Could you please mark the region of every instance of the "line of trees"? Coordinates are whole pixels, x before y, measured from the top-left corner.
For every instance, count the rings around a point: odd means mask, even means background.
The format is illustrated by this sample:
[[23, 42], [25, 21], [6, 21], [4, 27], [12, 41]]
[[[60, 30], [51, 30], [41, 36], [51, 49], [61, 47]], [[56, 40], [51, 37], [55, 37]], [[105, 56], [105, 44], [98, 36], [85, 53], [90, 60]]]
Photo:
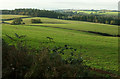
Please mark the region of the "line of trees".
[[[85, 21], [91, 22], [100, 23], [101, 23], [115, 25], [119, 25], [119, 21], [118, 17], [107, 16], [101, 15], [82, 15], [80, 16], [74, 16], [70, 19], [74, 20]], [[69, 18], [68, 17], [68, 19], [69, 19]]]
[[101, 23], [115, 25], [119, 25], [119, 20], [118, 16], [106, 15], [92, 14], [79, 13], [69, 12], [58, 12], [45, 10], [33, 9], [16, 9], [14, 10], [2, 10], [2, 14], [8, 14], [23, 15], [27, 15], [35, 17], [43, 17], [54, 18], [68, 20], [72, 20], [85, 21], [90, 22]]
[[115, 25], [120, 25], [119, 22], [120, 24], [118, 16], [104, 15], [90, 14], [74, 14], [72, 15], [70, 17], [70, 15], [66, 17], [67, 16], [60, 17], [60, 19], [71, 20], [84, 21], [97, 23], [101, 23]]
[[9, 14], [22, 15], [29, 15], [35, 17], [45, 17], [54, 18], [58, 18], [58, 16], [65, 16], [65, 14], [59, 13], [52, 11], [45, 10], [33, 9], [16, 9], [14, 10], [2, 10], [2, 14]]
[[[62, 10], [64, 11], [58, 10], [55, 12], [59, 12], [67, 15], [69, 16], [65, 16], [59, 17], [59, 19], [72, 20], [84, 21], [97, 23], [101, 23], [115, 25], [119, 25], [120, 22], [119, 21], [120, 14], [118, 12], [118, 16], [116, 15], [106, 15], [108, 14], [101, 15], [96, 13], [97, 12], [101, 10], [83, 10], [86, 11], [94, 11], [95, 13], [91, 12], [90, 14], [85, 13], [83, 12], [79, 12], [79, 14], [76, 10], [76, 12], [73, 12], [73, 10], [64, 10], [66, 11]], [[114, 10], [111, 12], [117, 12], [119, 11], [114, 11]], [[104, 12], [105, 12], [105, 10], [101, 11]]]

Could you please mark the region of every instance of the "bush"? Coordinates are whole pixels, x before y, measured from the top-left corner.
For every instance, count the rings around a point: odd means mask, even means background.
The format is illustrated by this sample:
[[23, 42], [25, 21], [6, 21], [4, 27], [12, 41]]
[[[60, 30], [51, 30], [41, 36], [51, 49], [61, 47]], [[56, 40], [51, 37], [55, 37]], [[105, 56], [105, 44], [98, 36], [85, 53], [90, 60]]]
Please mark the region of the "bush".
[[28, 73], [29, 68], [30, 68], [33, 61], [33, 56], [29, 54], [28, 53], [30, 52], [26, 52], [26, 48], [22, 49], [23, 50], [18, 50], [15, 46], [11, 45], [6, 44], [8, 43], [3, 42], [3, 79], [9, 79], [7, 78], [12, 79], [24, 79], [24, 75], [25, 75], [27, 71]]
[[[63, 78], [66, 77], [75, 77], [73, 78], [82, 77], [96, 77], [96, 79], [101, 76], [99, 75], [98, 77], [96, 74], [92, 74], [91, 71], [89, 71], [87, 66], [85, 66], [80, 56], [78, 56], [78, 59], [74, 53], [77, 50], [73, 48], [67, 45], [66, 45], [63, 47], [55, 47], [51, 49], [47, 47], [45, 47], [41, 49], [35, 50], [37, 49], [31, 49], [27, 48], [26, 43], [25, 45], [23, 38], [26, 36], [24, 35], [20, 36], [16, 34], [15, 35], [17, 39], [18, 37], [18, 40], [7, 35], [7, 37], [11, 39], [12, 40], [17, 42], [17, 45], [10, 45], [3, 40], [3, 75], [3, 79], [43, 79], [57, 77]], [[68, 57], [67, 55], [67, 58], [63, 58], [62, 55], [63, 57], [66, 53], [70, 53]], [[75, 56], [76, 58], [74, 58]], [[103, 78], [105, 79], [105, 77]], [[50, 40], [50, 37], [49, 38]]]
[[39, 19], [31, 19], [31, 23], [41, 23], [43, 22]]
[[[84, 71], [85, 73], [85, 67], [81, 64], [73, 64], [67, 63], [63, 60], [62, 59], [60, 55], [58, 54], [50, 54], [48, 49], [46, 48], [45, 48], [40, 51], [39, 49], [39, 52], [35, 53], [36, 52], [32, 50], [30, 51], [26, 50], [28, 49], [19, 50], [14, 47], [16, 46], [10, 46], [4, 43], [3, 44], [3, 59], [4, 57], [3, 64], [3, 78], [5, 79], [9, 78], [10, 79], [23, 79], [25, 78], [30, 79], [32, 78], [37, 79], [42, 78], [40, 79], [58, 77], [74, 77], [85, 76]], [[30, 52], [32, 52], [35, 54], [30, 54]], [[6, 49], [7, 47], [7, 51]]]
[[[3, 39], [3, 78], [5, 79], [9, 78], [10, 79], [20, 79], [29, 78], [27, 79], [36, 78], [34, 79], [41, 78], [59, 77], [71, 77], [84, 76], [84, 72], [83, 74], [85, 68], [81, 60], [79, 61], [75, 59], [72, 58], [73, 55], [69, 56], [67, 60], [66, 60], [60, 55], [66, 52], [62, 50], [66, 50], [67, 46], [66, 45], [62, 48], [58, 47], [58, 48], [55, 47], [52, 49], [44, 47], [44, 48], [38, 50], [32, 49], [28, 49], [24, 42], [23, 37], [25, 37], [24, 35], [20, 36], [16, 34], [15, 33], [16, 38], [13, 38], [7, 35], [5, 35], [13, 41], [17, 42], [17, 46], [16, 44], [11, 45], [7, 44]], [[18, 40], [16, 39], [17, 37], [18, 39]]]

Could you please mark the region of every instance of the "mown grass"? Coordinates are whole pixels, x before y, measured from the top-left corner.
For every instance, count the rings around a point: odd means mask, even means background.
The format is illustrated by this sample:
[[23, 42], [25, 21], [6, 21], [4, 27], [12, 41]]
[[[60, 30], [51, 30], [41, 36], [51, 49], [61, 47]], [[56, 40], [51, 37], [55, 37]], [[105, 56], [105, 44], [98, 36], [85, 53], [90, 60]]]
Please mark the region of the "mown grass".
[[[46, 37], [52, 37], [56, 43], [55, 44], [51, 44], [51, 47], [56, 46], [61, 46], [66, 44], [69, 45], [74, 46], [72, 47], [77, 48], [78, 51], [82, 52], [82, 56], [87, 65], [93, 67], [106, 70], [117, 71], [118, 69], [118, 37], [112, 37], [102, 36], [94, 34], [78, 31], [75, 30], [84, 30], [100, 32], [112, 34], [117, 34], [117, 30], [118, 26], [102, 24], [97, 24], [88, 22], [76, 21], [62, 20], [46, 18], [39, 18], [42, 20], [43, 24], [31, 24], [29, 20], [33, 18], [26, 18], [28, 19], [24, 19], [24, 23], [25, 21], [26, 25], [15, 25], [3, 24], [3, 38], [5, 38], [9, 43], [10, 41], [5, 36], [5, 34], [7, 34], [14, 37], [14, 33], [16, 33], [20, 35], [25, 35], [27, 36], [26, 39], [33, 48], [39, 49], [40, 42], [47, 42]], [[76, 29], [74, 30], [63, 29], [57, 28], [50, 28], [52, 27], [60, 27], [72, 29]], [[51, 26], [49, 27], [43, 27], [43, 25], [46, 26]], [[40, 25], [38, 26], [34, 26], [35, 25]], [[32, 25], [34, 25], [33, 26], [29, 26]]]

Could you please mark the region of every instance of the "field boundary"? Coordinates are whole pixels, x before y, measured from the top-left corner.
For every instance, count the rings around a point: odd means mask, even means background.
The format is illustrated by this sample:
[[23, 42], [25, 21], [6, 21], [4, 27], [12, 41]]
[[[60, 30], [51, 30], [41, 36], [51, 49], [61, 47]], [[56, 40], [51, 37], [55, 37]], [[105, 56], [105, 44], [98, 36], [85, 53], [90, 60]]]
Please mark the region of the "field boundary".
[[103, 74], [107, 74], [111, 76], [112, 77], [116, 78], [120, 78], [120, 76], [116, 74], [114, 74], [110, 72], [99, 69], [95, 68], [89, 68], [89, 70], [97, 72]]
[[120, 37], [120, 35], [113, 35], [105, 33], [98, 32], [90, 31], [78, 30], [66, 28], [58, 27], [54, 27], [42, 25], [26, 25], [29, 26], [38, 26], [45, 27], [58, 28], [63, 29], [72, 30], [84, 32], [90, 33], [103, 36], [118, 37]]
[[[7, 21], [14, 20], [16, 18], [12, 18], [8, 19], [2, 19], [2, 21]], [[32, 17], [16, 17], [19, 18], [23, 18], [21, 19], [28, 18], [34, 18]]]

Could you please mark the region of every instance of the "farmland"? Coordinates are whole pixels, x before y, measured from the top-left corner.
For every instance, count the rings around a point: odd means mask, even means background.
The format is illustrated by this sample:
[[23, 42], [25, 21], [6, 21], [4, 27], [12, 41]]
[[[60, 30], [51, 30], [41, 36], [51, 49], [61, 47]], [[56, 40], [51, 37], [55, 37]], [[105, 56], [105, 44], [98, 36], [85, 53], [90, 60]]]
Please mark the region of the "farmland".
[[94, 14], [107, 15], [113, 15], [118, 16], [118, 12], [114, 12], [106, 11], [108, 12], [98, 11], [99, 12], [91, 11], [74, 11], [72, 12], [82, 13], [80, 12], [89, 14], [93, 13]]
[[29, 16], [21, 15], [0, 15], [1, 18], [2, 16], [2, 19], [7, 19], [16, 18], [23, 17], [27, 17]]
[[[25, 23], [25, 25], [18, 25], [2, 24], [3, 37], [6, 41], [10, 43], [9, 39], [5, 36], [6, 34], [13, 37], [16, 32], [19, 35], [26, 35], [27, 37], [25, 38], [30, 45], [34, 48], [39, 49], [39, 45], [41, 41], [42, 42], [47, 41], [46, 37], [50, 37], [53, 38], [56, 43], [55, 44], [51, 44], [51, 47], [56, 46], [70, 45], [71, 46], [75, 48], [77, 48], [78, 51], [81, 52], [84, 62], [89, 66], [100, 69], [115, 71], [115, 72], [118, 71], [118, 37], [113, 37], [115, 36], [113, 35], [118, 35], [118, 26], [114, 25], [102, 24], [98, 23], [94, 23], [88, 22], [78, 21], [62, 20], [49, 18], [37, 17], [33, 17], [29, 18], [24, 18], [23, 20]], [[27, 16], [15, 15], [2, 15], [3, 20], [4, 19], [8, 19], [18, 17], [25, 17]], [[40, 20], [44, 23], [40, 24], [31, 24], [31, 19], [42, 19]], [[87, 32], [89, 31], [103, 33], [109, 34], [113, 36], [106, 36], [98, 34], [92, 33]], [[6, 21], [4, 22], [10, 23], [13, 21], [11, 20], [10, 21]]]

